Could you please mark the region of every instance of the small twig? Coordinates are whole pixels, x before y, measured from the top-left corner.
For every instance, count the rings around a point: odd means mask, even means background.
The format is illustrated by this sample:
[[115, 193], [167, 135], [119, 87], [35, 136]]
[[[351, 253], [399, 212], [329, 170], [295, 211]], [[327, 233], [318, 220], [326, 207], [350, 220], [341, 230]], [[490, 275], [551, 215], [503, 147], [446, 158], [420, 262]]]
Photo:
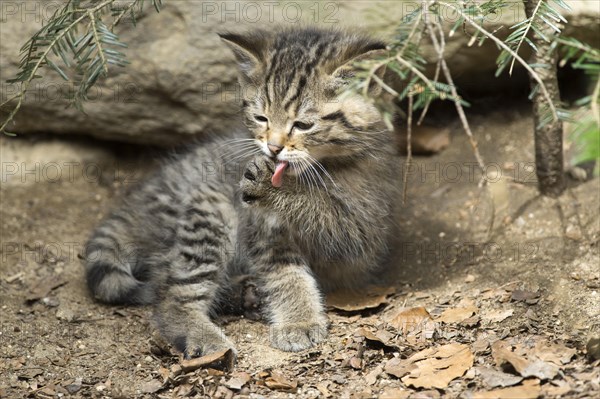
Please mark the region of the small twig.
[[384, 82], [379, 76], [373, 74], [372, 79], [377, 83], [385, 90], [390, 94], [396, 97], [397, 97], [401, 94], [395, 90]]
[[400, 56], [396, 55], [395, 59], [400, 63], [406, 67], [419, 77], [422, 81], [423, 80], [432, 91], [432, 92], [436, 92], [435, 86], [433, 84], [430, 79], [427, 78], [422, 72]]
[[110, 30], [113, 31], [116, 26], [117, 25], [118, 25], [122, 18], [135, 6], [136, 6], [139, 1], [140, 0], [134, 0], [125, 8], [118, 14], [113, 22], [110, 27]]
[[105, 73], [108, 73], [108, 65], [103, 49], [101, 41], [99, 37], [97, 28], [96, 24], [94, 11], [88, 11], [88, 16], [90, 20], [90, 24], [95, 42], [97, 47], [97, 54], [101, 61], [102, 67]]
[[[523, 42], [527, 36], [532, 26], [533, 26], [534, 20], [539, 10], [541, 5], [544, 0], [538, 0], [538, 1], [525, 31], [521, 37], [514, 51], [518, 54], [518, 52]], [[516, 58], [512, 58], [511, 63], [509, 70], [509, 76], [512, 76], [512, 73]]]
[[[420, 126], [426, 115], [432, 102], [432, 98], [428, 98], [424, 107], [422, 111], [419, 119], [417, 123]], [[438, 60], [436, 64], [436, 67], [433, 80], [438, 82], [441, 66], [441, 59], [439, 56], [439, 52], [438, 54]], [[443, 54], [445, 51], [445, 39], [442, 43], [441, 53]]]
[[19, 94], [16, 94], [9, 98], [5, 101], [0, 104], [0, 109], [6, 105], [19, 97]]
[[393, 57], [390, 57], [374, 65], [370, 70], [365, 81], [363, 89], [363, 93], [362, 93], [364, 97], [368, 97], [368, 89], [370, 85], [371, 81], [371, 80], [375, 75], [378, 69], [387, 65], [390, 61], [394, 59]]
[[[397, 54], [401, 55], [402, 56], [410, 44], [412, 39], [416, 32], [421, 20], [420, 15], [415, 18], [416, 23], [414, 23], [410, 33], [409, 34], [404, 43], [403, 46]], [[423, 4], [422, 6], [421, 13], [422, 13], [424, 9], [425, 9]], [[422, 35], [422, 30], [418, 32]], [[420, 39], [416, 42], [420, 41]]]
[[[477, 143], [472, 132], [458, 94], [451, 75], [450, 71], [444, 58], [445, 40], [443, 31], [439, 21], [434, 18], [434, 22], [440, 34], [439, 41], [436, 35], [431, 22], [426, 12], [424, 19], [426, 26], [435, 49], [437, 53], [441, 68], [447, 83], [450, 87], [456, 109], [462, 124], [464, 130], [468, 137], [478, 164], [483, 172], [485, 169], [485, 164], [479, 152]], [[481, 187], [485, 179], [482, 173], [482, 178], [477, 186]]]
[[412, 126], [413, 104], [413, 95], [409, 91], [408, 98], [408, 105], [407, 128], [407, 157], [405, 163], [405, 170], [403, 176], [403, 195], [402, 199], [403, 205], [405, 205], [407, 196], [408, 178], [409, 170], [411, 166], [412, 158]]

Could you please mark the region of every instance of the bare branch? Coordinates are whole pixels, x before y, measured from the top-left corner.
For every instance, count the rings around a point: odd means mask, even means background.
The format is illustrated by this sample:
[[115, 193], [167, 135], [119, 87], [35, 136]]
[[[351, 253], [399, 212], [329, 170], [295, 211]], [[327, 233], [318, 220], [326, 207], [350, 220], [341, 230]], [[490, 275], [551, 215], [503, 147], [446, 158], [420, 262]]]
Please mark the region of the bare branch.
[[[481, 170], [485, 170], [485, 164], [478, 149], [478, 145], [475, 139], [467, 119], [452, 77], [444, 57], [445, 40], [443, 31], [439, 21], [440, 20], [434, 19], [434, 22], [440, 35], [440, 41], [436, 36], [432, 23], [429, 18], [427, 13], [425, 13], [425, 23], [430, 36], [431, 40], [438, 55], [438, 62], [440, 63], [443, 74], [450, 88], [455, 106], [464, 130], [468, 137], [476, 159]], [[483, 177], [479, 184], [480, 188], [483, 183]]]
[[408, 183], [408, 177], [409, 171], [412, 161], [412, 126], [413, 104], [413, 95], [409, 93], [408, 98], [408, 106], [407, 129], [407, 157], [405, 163], [405, 168], [403, 176], [403, 198], [402, 196], [403, 206], [406, 202]]

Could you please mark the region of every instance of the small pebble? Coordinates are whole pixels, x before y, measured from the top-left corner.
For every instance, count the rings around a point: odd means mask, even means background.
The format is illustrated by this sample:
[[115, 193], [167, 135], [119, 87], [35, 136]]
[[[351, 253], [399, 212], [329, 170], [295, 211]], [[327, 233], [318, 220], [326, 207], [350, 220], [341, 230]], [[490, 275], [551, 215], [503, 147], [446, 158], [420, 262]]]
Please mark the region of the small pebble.
[[59, 302], [58, 298], [54, 297], [43, 297], [41, 301], [43, 304], [49, 307], [55, 307], [59, 306], [60, 302]]

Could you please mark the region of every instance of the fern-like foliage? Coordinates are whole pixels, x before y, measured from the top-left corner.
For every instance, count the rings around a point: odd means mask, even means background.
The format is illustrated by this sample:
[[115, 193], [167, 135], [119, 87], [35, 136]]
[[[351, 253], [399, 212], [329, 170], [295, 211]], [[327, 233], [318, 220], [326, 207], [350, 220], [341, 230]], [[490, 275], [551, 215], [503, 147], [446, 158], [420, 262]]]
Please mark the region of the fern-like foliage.
[[[514, 52], [518, 54], [523, 43], [527, 43], [535, 52], [538, 52], [538, 48], [530, 38], [530, 32], [534, 33], [543, 40], [549, 43], [554, 39], [549, 37], [545, 31], [549, 28], [558, 35], [562, 32], [562, 24], [568, 23], [558, 10], [559, 7], [565, 10], [570, 10], [570, 7], [562, 0], [537, 0], [535, 8], [531, 17], [519, 22], [511, 27], [512, 33], [506, 38], [505, 42]], [[510, 63], [509, 72], [511, 75], [515, 64], [515, 57], [507, 51], [503, 49], [497, 59], [498, 68], [495, 75], [499, 76], [506, 68]]]
[[[348, 93], [358, 93], [368, 97], [371, 85], [375, 84], [380, 86], [397, 101], [401, 101], [411, 97], [413, 102], [413, 109], [416, 110], [424, 107], [435, 99], [453, 99], [449, 85], [434, 79], [429, 79], [425, 74], [427, 62], [420, 52], [420, 44], [424, 31], [423, 14], [424, 8], [420, 6], [404, 17], [397, 28], [391, 45], [388, 57], [368, 60], [357, 63], [355, 77], [346, 89]], [[398, 109], [382, 96], [372, 99], [380, 110], [388, 127], [392, 128], [393, 115]], [[384, 69], [396, 75], [400, 80], [404, 82], [400, 91], [388, 86], [377, 74]]]
[[[69, 0], [63, 7], [58, 9], [41, 29], [32, 36], [21, 48], [21, 58], [17, 75], [6, 82], [20, 85], [19, 93], [0, 104], [0, 108], [12, 105], [12, 109], [0, 126], [0, 132], [10, 134], [6, 129], [20, 108], [32, 81], [41, 78], [43, 69], [49, 67], [58, 73], [63, 79], [72, 83], [75, 88], [71, 103], [82, 111], [84, 102], [91, 87], [101, 78], [106, 76], [111, 66], [125, 66], [127, 62], [123, 49], [127, 47], [114, 32], [114, 28], [127, 16], [135, 26], [137, 15], [143, 11], [144, 0], [132, 0], [125, 5], [120, 1], [117, 5], [116, 0]], [[156, 11], [160, 11], [161, 0], [150, 0]]]
[[[469, 37], [468, 46], [490, 40], [499, 48], [496, 77], [508, 69], [510, 75], [516, 63], [523, 67], [537, 84], [532, 88], [531, 99], [540, 91], [545, 100], [539, 127], [556, 120], [570, 121], [576, 125], [576, 136], [578, 141], [595, 140], [594, 144], [579, 146], [587, 148], [585, 157], [600, 156], [597, 152], [597, 143], [600, 139], [600, 111], [598, 106], [600, 99], [600, 52], [586, 44], [571, 38], [561, 37], [563, 25], [567, 23], [560, 11], [571, 9], [564, 0], [535, 0], [535, 9], [531, 16], [513, 25], [509, 36], [503, 40], [485, 28], [485, 22], [489, 17], [502, 11], [511, 4], [506, 0], [432, 0], [425, 2], [402, 20], [390, 47], [392, 55], [385, 59], [372, 60], [360, 64], [361, 69], [347, 90], [368, 95], [368, 87], [375, 82], [395, 97], [396, 101], [411, 97], [412, 110], [424, 107], [419, 123], [423, 118], [432, 100], [451, 100], [455, 102], [467, 134], [469, 130], [465, 117], [461, 115], [460, 105], [466, 105], [451, 86], [440, 81], [440, 61], [439, 57], [434, 77], [429, 78], [424, 73], [427, 62], [421, 54], [419, 44], [425, 31], [433, 37], [438, 34], [442, 43], [445, 35], [452, 37], [459, 30]], [[521, 55], [524, 42], [535, 52], [539, 51], [533, 36], [548, 43], [552, 51], [561, 51], [561, 64], [570, 63], [573, 68], [585, 70], [596, 82], [594, 93], [580, 100], [577, 105], [590, 109], [585, 118], [574, 118], [571, 112], [563, 108], [551, 98], [549, 93], [537, 71], [550, 66], [530, 64]], [[392, 71], [403, 81], [402, 90], [397, 91], [377, 77], [376, 72], [384, 67]], [[373, 99], [390, 127], [393, 111], [389, 103], [379, 99]], [[448, 32], [442, 32], [442, 20], [449, 15], [456, 19]], [[437, 33], [431, 34], [431, 26], [437, 26]], [[428, 19], [436, 23], [425, 23]]]

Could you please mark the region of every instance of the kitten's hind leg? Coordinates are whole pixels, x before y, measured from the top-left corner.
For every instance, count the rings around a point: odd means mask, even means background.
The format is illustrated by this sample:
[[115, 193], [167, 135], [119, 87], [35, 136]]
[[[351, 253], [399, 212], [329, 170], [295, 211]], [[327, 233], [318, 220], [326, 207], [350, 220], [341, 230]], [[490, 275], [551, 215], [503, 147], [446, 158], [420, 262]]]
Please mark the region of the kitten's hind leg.
[[160, 302], [155, 309], [155, 315], [160, 333], [176, 348], [183, 353], [185, 358], [189, 359], [224, 350], [232, 349], [230, 363], [235, 360], [236, 354], [235, 346], [224, 333], [210, 318], [208, 311], [210, 304], [206, 299], [193, 298], [181, 299], [169, 298]]
[[159, 302], [155, 308], [155, 317], [161, 334], [188, 358], [196, 357], [230, 348], [235, 358], [235, 349], [233, 344], [210, 318], [211, 311], [217, 302], [219, 293], [227, 280], [226, 266], [232, 254], [230, 249], [232, 245], [230, 241], [225, 222], [221, 214], [203, 210], [201, 203], [188, 211], [179, 222], [173, 248], [168, 253], [165, 266], [169, 268], [168, 276], [160, 292]]

